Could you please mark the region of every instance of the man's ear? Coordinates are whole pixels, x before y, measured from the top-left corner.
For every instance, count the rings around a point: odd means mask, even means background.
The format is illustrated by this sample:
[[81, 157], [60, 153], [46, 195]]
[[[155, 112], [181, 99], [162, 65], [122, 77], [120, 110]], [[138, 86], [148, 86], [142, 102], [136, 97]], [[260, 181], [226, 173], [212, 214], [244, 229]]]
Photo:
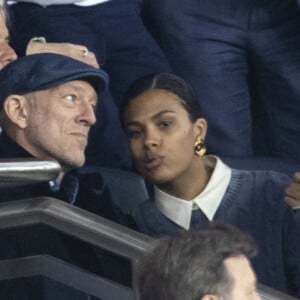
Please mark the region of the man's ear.
[[195, 137], [201, 137], [204, 141], [206, 136], [207, 130], [207, 121], [203, 118], [198, 118], [194, 123], [194, 127]]
[[3, 109], [8, 119], [13, 123], [20, 128], [26, 128], [27, 126], [28, 109], [28, 105], [27, 101], [25, 97], [20, 95], [9, 95], [5, 100], [3, 105]]

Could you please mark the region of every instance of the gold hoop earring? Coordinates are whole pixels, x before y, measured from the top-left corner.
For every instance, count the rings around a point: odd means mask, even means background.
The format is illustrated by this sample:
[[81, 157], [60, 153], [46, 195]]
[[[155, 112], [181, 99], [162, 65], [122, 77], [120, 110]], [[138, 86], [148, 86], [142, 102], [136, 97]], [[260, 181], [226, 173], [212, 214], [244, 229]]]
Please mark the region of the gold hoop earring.
[[195, 155], [200, 157], [204, 155], [206, 153], [207, 149], [205, 145], [205, 143], [204, 139], [199, 136], [198, 136], [195, 142], [194, 147], [194, 153]]

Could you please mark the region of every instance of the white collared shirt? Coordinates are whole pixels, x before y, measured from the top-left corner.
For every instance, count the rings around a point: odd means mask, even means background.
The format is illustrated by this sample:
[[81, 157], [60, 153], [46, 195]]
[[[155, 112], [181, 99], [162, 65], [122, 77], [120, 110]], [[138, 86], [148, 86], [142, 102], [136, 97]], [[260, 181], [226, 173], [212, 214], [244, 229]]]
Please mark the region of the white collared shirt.
[[163, 214], [172, 221], [184, 229], [189, 230], [192, 213], [193, 209], [198, 209], [199, 207], [202, 211], [211, 222], [219, 206], [229, 184], [231, 177], [231, 169], [221, 161], [217, 156], [205, 156], [206, 164], [212, 165], [214, 166], [213, 171], [208, 183], [203, 191], [193, 199], [188, 201], [170, 195], [162, 191], [155, 186], [155, 201], [156, 205], [161, 212]]

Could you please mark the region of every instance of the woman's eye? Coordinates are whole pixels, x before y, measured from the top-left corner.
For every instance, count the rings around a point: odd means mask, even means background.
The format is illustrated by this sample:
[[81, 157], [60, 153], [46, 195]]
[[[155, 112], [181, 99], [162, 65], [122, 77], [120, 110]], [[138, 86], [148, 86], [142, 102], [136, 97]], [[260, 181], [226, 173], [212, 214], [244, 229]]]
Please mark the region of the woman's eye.
[[159, 123], [159, 126], [163, 128], [168, 127], [173, 123], [170, 121], [163, 121]]
[[67, 101], [72, 102], [74, 102], [76, 100], [76, 96], [72, 94], [71, 94], [69, 95], [68, 95], [64, 97]]
[[141, 131], [137, 130], [131, 130], [127, 132], [128, 137], [131, 138], [136, 138], [140, 136], [141, 135]]

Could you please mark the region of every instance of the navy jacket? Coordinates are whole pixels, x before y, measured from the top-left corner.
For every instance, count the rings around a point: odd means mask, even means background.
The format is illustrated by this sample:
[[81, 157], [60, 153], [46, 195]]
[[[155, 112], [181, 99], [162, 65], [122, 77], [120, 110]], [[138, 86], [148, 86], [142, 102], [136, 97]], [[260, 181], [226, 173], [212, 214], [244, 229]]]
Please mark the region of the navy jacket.
[[[214, 221], [222, 222], [231, 224], [253, 235], [257, 243], [259, 250], [258, 256], [253, 259], [253, 266], [257, 274], [258, 280], [262, 283], [283, 291], [300, 296], [300, 232], [299, 211], [292, 211], [284, 202], [284, 191], [291, 179], [285, 175], [270, 171], [251, 171], [237, 170], [233, 169], [230, 183], [219, 207], [214, 217]], [[153, 236], [175, 235], [181, 228], [161, 213], [158, 209], [153, 201], [150, 200], [143, 203], [135, 212], [135, 220], [138, 226], [143, 233]]]
[[[131, 284], [130, 262], [99, 249], [88, 244], [56, 231], [44, 225], [28, 227], [0, 231], [0, 259], [29, 256], [40, 254], [47, 254], [61, 259], [86, 270], [121, 283], [127, 285]], [[0, 194], [0, 202], [44, 196], [50, 196], [67, 202], [113, 221], [129, 226], [128, 219], [112, 201], [107, 186], [103, 184], [101, 174], [96, 172], [83, 172], [79, 169], [70, 172], [65, 175], [58, 191], [51, 191], [48, 182], [21, 187], [1, 189]], [[0, 282], [0, 299], [28, 299], [32, 300], [39, 299], [88, 299], [84, 295], [40, 278], [27, 280]], [[10, 139], [6, 134], [2, 133], [0, 137], [0, 158], [14, 158], [31, 157], [26, 151]]]

